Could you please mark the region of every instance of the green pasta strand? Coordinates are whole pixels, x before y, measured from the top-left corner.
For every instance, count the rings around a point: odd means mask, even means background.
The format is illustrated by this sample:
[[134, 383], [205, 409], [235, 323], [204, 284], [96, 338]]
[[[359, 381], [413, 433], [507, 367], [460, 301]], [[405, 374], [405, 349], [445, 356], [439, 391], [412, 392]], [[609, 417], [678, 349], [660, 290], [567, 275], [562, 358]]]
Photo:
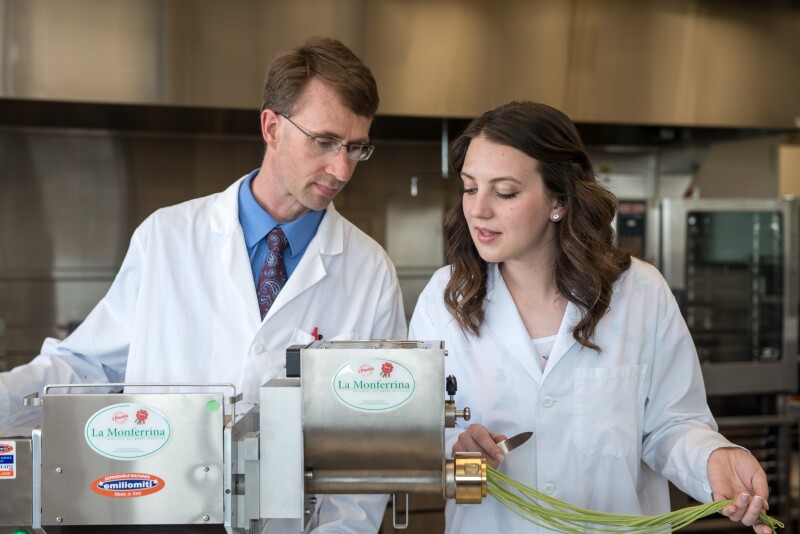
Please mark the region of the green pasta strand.
[[[627, 515], [593, 511], [580, 508], [543, 494], [488, 466], [487, 467], [487, 492], [512, 512], [532, 523], [555, 532], [566, 534], [582, 534], [589, 530], [600, 532], [640, 534], [657, 534], [674, 532], [702, 518], [719, 512], [734, 500], [718, 501], [694, 506], [655, 516]], [[784, 524], [762, 512], [759, 517], [762, 523], [770, 527], [775, 534], [778, 528], [783, 528]]]

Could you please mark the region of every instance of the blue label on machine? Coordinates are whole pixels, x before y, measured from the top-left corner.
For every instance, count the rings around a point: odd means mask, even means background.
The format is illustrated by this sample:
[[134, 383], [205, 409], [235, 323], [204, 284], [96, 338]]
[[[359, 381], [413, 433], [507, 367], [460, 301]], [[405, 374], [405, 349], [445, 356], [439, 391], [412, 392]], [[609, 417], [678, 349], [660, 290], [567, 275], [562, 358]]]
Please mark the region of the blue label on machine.
[[12, 479], [16, 477], [16, 464], [15, 460], [16, 452], [16, 443], [13, 441], [0, 441], [0, 480], [7, 479]]

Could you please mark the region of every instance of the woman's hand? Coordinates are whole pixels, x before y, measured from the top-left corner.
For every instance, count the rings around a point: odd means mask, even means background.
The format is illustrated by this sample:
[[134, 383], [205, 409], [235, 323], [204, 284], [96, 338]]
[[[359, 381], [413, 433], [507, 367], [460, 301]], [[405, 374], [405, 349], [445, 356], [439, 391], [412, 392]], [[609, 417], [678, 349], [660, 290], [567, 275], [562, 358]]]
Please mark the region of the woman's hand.
[[756, 459], [749, 452], [739, 448], [723, 447], [713, 451], [708, 460], [707, 468], [709, 481], [712, 491], [712, 497], [714, 501], [732, 499], [737, 501], [723, 509], [720, 513], [728, 517], [733, 521], [740, 522], [748, 526], [752, 526], [755, 532], [761, 534], [769, 534], [773, 530], [760, 522], [758, 517], [760, 512], [768, 510], [768, 487], [765, 473]]
[[503, 453], [496, 443], [505, 440], [507, 436], [500, 434], [495, 435], [488, 431], [484, 426], [476, 424], [471, 424], [465, 431], [460, 434], [452, 449], [453, 455], [457, 452], [478, 452], [482, 453], [488, 464], [496, 469], [504, 459]]

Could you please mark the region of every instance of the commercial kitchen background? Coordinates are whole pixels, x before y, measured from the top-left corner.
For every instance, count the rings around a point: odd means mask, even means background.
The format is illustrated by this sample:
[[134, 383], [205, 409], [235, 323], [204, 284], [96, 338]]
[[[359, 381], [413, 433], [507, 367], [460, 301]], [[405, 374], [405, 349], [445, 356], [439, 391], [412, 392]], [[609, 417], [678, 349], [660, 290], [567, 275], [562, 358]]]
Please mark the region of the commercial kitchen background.
[[[627, 244], [660, 267], [672, 253], [661, 241], [658, 221], [660, 200], [707, 199], [771, 201], [800, 191], [800, 2], [793, 0], [753, 2], [741, 0], [267, 0], [0, 0], [0, 371], [32, 359], [46, 336], [65, 336], [106, 292], [121, 262], [133, 229], [156, 208], [220, 190], [259, 164], [263, 148], [259, 133], [258, 111], [265, 67], [275, 52], [312, 34], [330, 35], [345, 41], [372, 69], [380, 86], [381, 106], [371, 133], [377, 149], [371, 161], [359, 164], [352, 182], [336, 200], [336, 208], [385, 247], [398, 268], [408, 316], [427, 278], [444, 262], [441, 222], [445, 209], [457, 199], [457, 186], [443, 159], [443, 150], [472, 116], [513, 99], [531, 99], [557, 106], [577, 121], [601, 176], [626, 208]], [[730, 434], [757, 445], [773, 479], [777, 510], [786, 518], [800, 514], [797, 481], [788, 480], [797, 441], [791, 397], [797, 385], [796, 355], [781, 354], [780, 385], [771, 391], [728, 392], [711, 402], [719, 416], [756, 418], [731, 422]], [[796, 282], [780, 277], [779, 333], [796, 349], [797, 329]], [[440, 530], [440, 502], [414, 501], [413, 532]], [[780, 243], [781, 262], [796, 264], [796, 246]], [[787, 220], [781, 220], [781, 236], [792, 235]], [[697, 528], [720, 532], [722, 525], [708, 523]], [[767, 351], [763, 365], [774, 363], [773, 353]], [[785, 381], [787, 361], [792, 379]]]

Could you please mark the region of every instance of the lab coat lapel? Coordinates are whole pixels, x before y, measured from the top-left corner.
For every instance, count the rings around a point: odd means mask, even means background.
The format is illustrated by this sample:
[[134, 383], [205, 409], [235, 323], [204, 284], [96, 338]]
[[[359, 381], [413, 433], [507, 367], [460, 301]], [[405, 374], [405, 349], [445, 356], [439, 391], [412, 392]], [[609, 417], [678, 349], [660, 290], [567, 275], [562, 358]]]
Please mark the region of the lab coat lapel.
[[324, 256], [337, 255], [343, 253], [344, 229], [343, 219], [330, 203], [315, 236], [309, 244], [300, 262], [278, 295], [264, 320], [268, 320], [276, 314], [288, 303], [324, 279], [327, 274], [327, 270], [325, 266]]
[[557, 336], [551, 351], [550, 356], [544, 371], [544, 377], [546, 377], [565, 355], [577, 342], [572, 333], [574, 326], [579, 322], [581, 315], [579, 308], [571, 302], [568, 302]]
[[247, 307], [247, 315], [258, 325], [261, 320], [249, 258], [241, 225], [238, 218], [238, 194], [240, 186], [245, 177], [242, 177], [220, 194], [215, 201], [212, 209], [211, 222], [212, 233], [217, 234], [221, 240], [220, 253], [221, 270], [229, 279], [230, 283], [234, 286], [242, 304]]
[[486, 311], [484, 326], [490, 329], [497, 343], [505, 348], [510, 354], [531, 377], [539, 383], [542, 379], [542, 373], [537, 360], [537, 354], [512, 297], [499, 271], [497, 264], [488, 264], [489, 276], [487, 284]]

